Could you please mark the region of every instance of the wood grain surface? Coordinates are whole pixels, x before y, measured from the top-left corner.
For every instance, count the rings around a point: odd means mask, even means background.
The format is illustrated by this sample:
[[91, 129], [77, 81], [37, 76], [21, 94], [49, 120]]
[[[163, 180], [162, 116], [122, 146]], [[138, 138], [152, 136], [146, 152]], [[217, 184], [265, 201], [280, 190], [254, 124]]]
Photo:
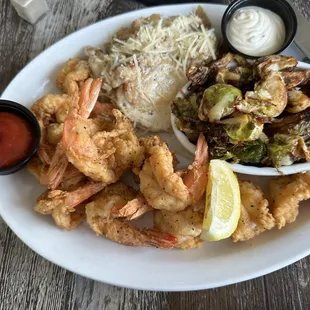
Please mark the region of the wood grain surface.
[[[49, 262], [36, 254], [20, 241], [0, 217], [0, 310], [39, 309], [49, 310], [72, 309], [90, 310], [95, 309], [104, 309], [111, 310], [122, 309], [126, 310], [159, 309], [173, 310], [188, 309], [200, 310], [207, 309], [310, 309], [310, 257], [306, 258], [286, 268], [263, 277], [234, 285], [215, 289], [194, 292], [169, 293], [140, 291], [115, 287], [90, 280], [67, 271]], [[33, 58], [44, 49], [73, 31], [109, 16], [144, 7], [140, 3], [130, 0], [90, 0], [86, 1], [64, 0], [48, 0], [50, 12], [34, 26], [27, 23], [18, 16], [8, 0], [0, 0], [0, 93], [4, 90], [12, 78]], [[295, 4], [305, 16], [310, 17], [310, 0], [294, 0]], [[230, 0], [218, 1], [225, 4]]]

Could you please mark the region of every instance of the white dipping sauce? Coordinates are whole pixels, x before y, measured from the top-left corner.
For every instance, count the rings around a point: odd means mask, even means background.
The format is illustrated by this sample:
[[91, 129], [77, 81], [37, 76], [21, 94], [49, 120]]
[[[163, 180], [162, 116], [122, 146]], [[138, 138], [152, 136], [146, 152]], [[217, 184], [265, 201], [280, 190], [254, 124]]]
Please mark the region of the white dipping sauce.
[[252, 56], [264, 56], [273, 54], [281, 48], [285, 39], [285, 26], [280, 16], [269, 10], [258, 7], [253, 6], [242, 8], [236, 11], [228, 22], [226, 33], [229, 41], [232, 46], [242, 53]]

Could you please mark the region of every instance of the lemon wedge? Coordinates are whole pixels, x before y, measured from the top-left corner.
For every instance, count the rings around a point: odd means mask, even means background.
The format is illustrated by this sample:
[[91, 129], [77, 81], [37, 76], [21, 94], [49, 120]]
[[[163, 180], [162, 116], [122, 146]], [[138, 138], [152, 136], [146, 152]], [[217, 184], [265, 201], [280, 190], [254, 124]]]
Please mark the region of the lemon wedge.
[[237, 227], [240, 216], [241, 202], [239, 184], [236, 176], [226, 162], [222, 160], [211, 160], [210, 164], [208, 182], [206, 192], [206, 202], [201, 239], [209, 241], [216, 241], [230, 237]]

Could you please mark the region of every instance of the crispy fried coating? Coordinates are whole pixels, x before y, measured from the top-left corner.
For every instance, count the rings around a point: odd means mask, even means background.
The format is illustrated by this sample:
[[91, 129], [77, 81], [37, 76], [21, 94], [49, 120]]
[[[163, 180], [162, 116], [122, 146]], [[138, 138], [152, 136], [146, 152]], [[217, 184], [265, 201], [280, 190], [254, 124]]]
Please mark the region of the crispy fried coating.
[[194, 211], [192, 207], [188, 207], [188, 208], [182, 211], [177, 212], [173, 212], [164, 210], [154, 210], [154, 227], [164, 232], [171, 234], [177, 238], [177, 242], [174, 248], [187, 249], [201, 247], [202, 241], [200, 238], [201, 230], [202, 232], [203, 215], [202, 213]]
[[238, 225], [236, 230], [231, 237], [234, 242], [242, 241], [246, 241], [251, 239], [258, 235], [266, 230], [272, 229], [275, 225], [275, 221], [272, 215], [269, 211], [268, 207], [269, 203], [264, 197], [263, 192], [260, 187], [249, 181], [239, 181], [240, 186], [241, 202], [241, 213]]
[[283, 177], [283, 176], [272, 179], [269, 182], [269, 194], [271, 205], [271, 211], [275, 219], [276, 226], [280, 229], [284, 227], [287, 224], [294, 222], [299, 212], [299, 203], [310, 198], [310, 172], [306, 172], [306, 173]]
[[[86, 214], [87, 222], [91, 228], [95, 231], [97, 235], [102, 235], [111, 240], [118, 243], [130, 246], [152, 246], [162, 248], [172, 248], [176, 242], [176, 238], [169, 234], [153, 229], [145, 228], [141, 229], [134, 226], [126, 220], [136, 218], [149, 211], [149, 209], [145, 209], [144, 202], [140, 205], [141, 208], [139, 213], [139, 205], [133, 206], [131, 202], [140, 203], [135, 198], [137, 194], [133, 189], [121, 182], [119, 182], [108, 186], [93, 198], [93, 201], [86, 205]], [[114, 209], [121, 209], [126, 212], [117, 214], [120, 217], [115, 217]]]
[[62, 91], [67, 94], [72, 95], [77, 91], [79, 91], [79, 83], [84, 81], [90, 77], [90, 69], [87, 61], [76, 58], [73, 58], [68, 60], [68, 61], [65, 65], [57, 75], [56, 82], [57, 87]]

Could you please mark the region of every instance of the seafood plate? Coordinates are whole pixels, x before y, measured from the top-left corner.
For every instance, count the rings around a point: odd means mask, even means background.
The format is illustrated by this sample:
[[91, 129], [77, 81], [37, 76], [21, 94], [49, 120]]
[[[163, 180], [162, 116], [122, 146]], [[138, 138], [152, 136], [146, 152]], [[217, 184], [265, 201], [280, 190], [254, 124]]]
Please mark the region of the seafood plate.
[[[121, 286], [154, 290], [192, 290], [214, 287], [248, 279], [276, 270], [308, 254], [310, 250], [302, 240], [310, 231], [307, 219], [310, 215], [308, 208], [299, 207], [300, 202], [309, 198], [308, 185], [309, 173], [274, 178], [238, 175], [241, 202], [239, 218], [236, 228], [229, 238], [216, 242], [201, 241], [205, 207], [205, 194], [210, 163], [208, 141], [202, 134], [195, 141], [197, 150], [195, 156], [187, 151], [176, 139], [171, 129], [163, 133], [156, 128], [148, 128], [131, 117], [124, 102], [137, 94], [121, 93], [117, 86], [112, 94], [122, 102], [117, 104], [112, 100], [103, 76], [94, 73], [84, 54], [85, 46], [100, 48], [123, 26], [128, 26], [142, 16], [146, 18], [153, 14], [172, 15], [188, 15], [196, 9], [198, 5], [169, 6], [169, 14], [166, 7], [158, 7], [130, 13], [103, 21], [76, 32], [56, 44], [37, 57], [12, 81], [1, 97], [23, 103], [35, 114], [41, 126], [42, 140], [38, 151], [28, 164], [31, 175], [27, 169], [1, 179], [1, 191], [0, 214], [17, 235], [29, 246], [44, 257], [65, 268], [93, 279]], [[220, 38], [219, 26], [225, 6], [207, 4], [202, 6], [212, 24], [204, 26], [206, 30]], [[88, 57], [94, 56], [95, 50], [87, 48]], [[294, 50], [288, 50], [284, 53], [299, 57]], [[114, 31], [107, 34], [101, 30], [108, 28]], [[178, 85], [184, 84], [184, 76], [180, 81], [176, 79]], [[214, 60], [210, 51], [210, 62]]]

